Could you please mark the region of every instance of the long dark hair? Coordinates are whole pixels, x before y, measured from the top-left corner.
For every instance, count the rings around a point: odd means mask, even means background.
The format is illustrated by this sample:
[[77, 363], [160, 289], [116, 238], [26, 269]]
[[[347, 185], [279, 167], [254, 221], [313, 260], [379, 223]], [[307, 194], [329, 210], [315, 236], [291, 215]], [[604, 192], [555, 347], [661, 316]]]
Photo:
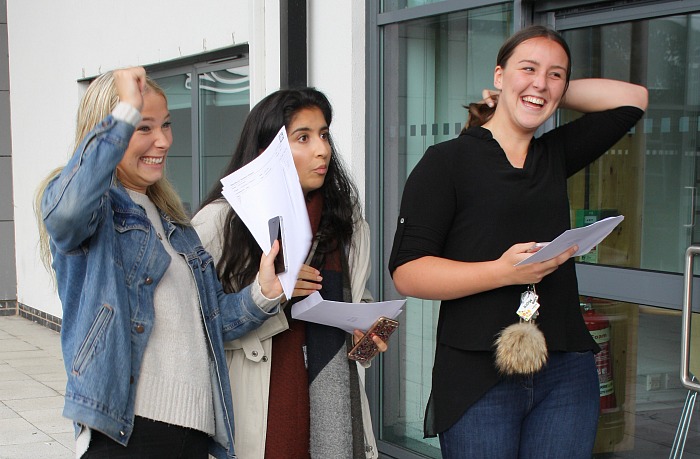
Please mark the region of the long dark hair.
[[[263, 99], [251, 110], [245, 121], [239, 141], [229, 163], [223, 173], [223, 177], [251, 162], [270, 144], [282, 125], [288, 127], [296, 113], [303, 109], [310, 108], [320, 109], [328, 126], [332, 123], [332, 108], [325, 94], [313, 88], [278, 90]], [[317, 235], [319, 239], [316, 253], [327, 253], [339, 247], [347, 247], [351, 240], [354, 222], [360, 215], [358, 191], [345, 169], [334, 145], [333, 140], [330, 136], [331, 158], [323, 186], [318, 190], [323, 196], [322, 216]], [[230, 208], [225, 219], [222, 255], [216, 267], [226, 292], [236, 291], [252, 282], [259, 268], [259, 261], [262, 251], [250, 232]], [[221, 188], [217, 183], [202, 203], [202, 207], [222, 197]]]
[[[545, 38], [553, 41], [560, 45], [566, 53], [568, 60], [566, 75], [566, 82], [564, 93], [568, 87], [571, 75], [571, 65], [572, 59], [570, 50], [564, 38], [556, 31], [545, 26], [537, 25], [532, 25], [517, 32], [507, 39], [501, 47], [497, 56], [497, 60], [496, 65], [505, 68], [508, 61], [515, 51], [518, 46], [525, 41], [535, 38]], [[468, 120], [462, 132], [470, 127], [483, 125], [492, 117], [495, 111], [496, 103], [492, 108], [484, 103], [472, 103], [464, 107], [469, 110]]]

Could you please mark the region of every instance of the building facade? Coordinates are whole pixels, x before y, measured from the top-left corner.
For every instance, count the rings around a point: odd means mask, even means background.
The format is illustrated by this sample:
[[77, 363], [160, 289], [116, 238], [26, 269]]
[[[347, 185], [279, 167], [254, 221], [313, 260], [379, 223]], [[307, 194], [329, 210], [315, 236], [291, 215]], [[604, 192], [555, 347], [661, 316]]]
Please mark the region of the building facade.
[[[602, 362], [601, 397], [601, 416], [595, 456], [653, 458], [669, 455], [688, 391], [680, 386], [682, 309], [687, 247], [700, 243], [698, 189], [700, 177], [700, 0], [593, 1], [589, 0], [502, 1], [482, 0], [205, 0], [195, 3], [178, 0], [77, 2], [40, 0], [0, 0], [0, 314], [18, 313], [59, 330], [62, 313], [52, 279], [39, 260], [33, 202], [38, 182], [71, 155], [77, 104], [90, 79], [108, 69], [143, 64], [168, 94], [175, 138], [168, 160], [168, 173], [189, 208], [195, 211], [228, 159], [250, 106], [279, 87], [307, 84], [326, 92], [336, 112], [331, 130], [341, 155], [361, 190], [365, 213], [372, 231], [372, 274], [369, 287], [376, 299], [399, 299], [386, 268], [404, 181], [428, 146], [457, 136], [467, 118], [464, 105], [480, 99], [482, 89], [491, 87], [496, 54], [505, 37], [526, 24], [546, 24], [564, 33], [573, 53], [573, 78], [593, 77], [616, 78], [648, 86], [651, 102], [646, 115], [631, 132], [601, 158], [569, 181], [572, 226], [583, 226], [610, 215], [625, 215], [621, 227], [577, 264], [582, 301], [592, 331], [606, 329], [609, 337], [609, 360]], [[389, 350], [368, 372], [367, 385], [380, 452], [387, 458], [440, 458], [438, 440], [422, 436], [423, 411], [428, 398], [439, 303], [408, 298], [400, 330], [392, 337]], [[700, 435], [690, 432], [685, 452], [700, 454]], [[575, 114], [560, 110], [546, 127], [569, 121]], [[692, 333], [689, 362], [692, 371], [699, 357], [693, 354]]]

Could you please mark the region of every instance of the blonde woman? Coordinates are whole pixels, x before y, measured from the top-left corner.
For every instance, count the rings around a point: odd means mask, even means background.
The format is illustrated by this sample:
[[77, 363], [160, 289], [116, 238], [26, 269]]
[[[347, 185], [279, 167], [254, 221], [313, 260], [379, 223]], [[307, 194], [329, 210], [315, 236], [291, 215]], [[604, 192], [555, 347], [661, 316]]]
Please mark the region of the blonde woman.
[[43, 248], [49, 248], [63, 310], [62, 349], [68, 377], [63, 414], [74, 421], [76, 432], [76, 458], [206, 458], [209, 452], [219, 458], [233, 458], [233, 410], [222, 341], [235, 339], [254, 329], [277, 312], [282, 289], [272, 266], [277, 244], [266, 258], [263, 254], [256, 279], [238, 294], [224, 294], [210, 255], [203, 248], [177, 196], [164, 177], [165, 162], [172, 139], [170, 117], [164, 92], [139, 67], [117, 70], [101, 75], [90, 85], [79, 107], [75, 152], [66, 166], [50, 176], [39, 192]]

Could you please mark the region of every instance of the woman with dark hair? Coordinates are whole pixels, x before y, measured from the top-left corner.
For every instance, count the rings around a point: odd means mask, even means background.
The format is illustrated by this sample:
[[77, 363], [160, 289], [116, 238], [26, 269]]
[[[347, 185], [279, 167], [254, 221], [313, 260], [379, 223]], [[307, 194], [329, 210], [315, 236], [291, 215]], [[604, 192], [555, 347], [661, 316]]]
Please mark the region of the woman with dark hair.
[[[241, 459], [306, 458], [378, 458], [361, 377], [357, 363], [346, 358], [353, 338], [340, 329], [292, 320], [289, 301], [284, 310], [266, 322], [260, 329], [226, 345], [234, 403], [236, 452]], [[343, 166], [333, 144], [329, 129], [332, 119], [332, 109], [325, 95], [311, 88], [278, 91], [266, 97], [251, 110], [232, 158], [223, 175], [227, 175], [252, 161], [270, 144], [281, 127], [285, 126], [307, 208], [314, 237], [311, 250], [298, 278], [293, 295], [295, 299], [319, 290], [324, 299], [349, 302], [372, 301], [371, 296], [365, 287], [369, 274], [369, 229], [362, 217], [357, 190]], [[205, 246], [217, 261], [217, 269], [227, 292], [232, 292], [249, 283], [257, 271], [253, 262], [263, 254], [251, 233], [222, 197], [220, 186], [215, 186], [192, 221]], [[386, 344], [374, 335], [373, 340], [383, 352]], [[362, 338], [362, 332], [355, 331], [354, 339]]]
[[[568, 46], [557, 32], [542, 26], [532, 26], [515, 33], [500, 49], [494, 73], [497, 97], [487, 97], [489, 107], [479, 104], [470, 108], [470, 121], [458, 138], [430, 147], [406, 180], [389, 268], [397, 289], [402, 295], [441, 301], [431, 396], [426, 410], [425, 436], [439, 435], [443, 458], [590, 458], [596, 433], [599, 405], [598, 381], [593, 352], [598, 350], [580, 313], [573, 247], [549, 261], [514, 266], [536, 251], [535, 243], [549, 241], [571, 227], [566, 179], [603, 154], [634, 126], [647, 108], [647, 90], [642, 86], [606, 79], [571, 80], [571, 58]], [[583, 112], [580, 118], [535, 138], [535, 131], [561, 107]], [[519, 324], [518, 306], [534, 306], [539, 303], [537, 322]], [[536, 355], [527, 365], [513, 365]]]

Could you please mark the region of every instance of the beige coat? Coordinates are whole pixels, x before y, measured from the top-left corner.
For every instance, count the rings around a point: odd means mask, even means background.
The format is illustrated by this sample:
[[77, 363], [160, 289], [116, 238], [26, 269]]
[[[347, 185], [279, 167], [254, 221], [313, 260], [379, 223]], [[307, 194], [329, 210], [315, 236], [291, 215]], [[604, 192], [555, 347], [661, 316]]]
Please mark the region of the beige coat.
[[[235, 434], [234, 445], [236, 455], [241, 459], [264, 459], [267, 423], [269, 386], [272, 351], [272, 337], [289, 328], [284, 312], [281, 312], [264, 322], [262, 326], [237, 340], [225, 343], [226, 354], [233, 397]], [[370, 271], [370, 251], [369, 226], [364, 220], [360, 220], [354, 231], [352, 244], [348, 259], [351, 278], [352, 302], [371, 301], [372, 297], [366, 287]], [[230, 205], [222, 200], [209, 204], [195, 215], [192, 222], [201, 239], [206, 250], [210, 252], [216, 262], [220, 259], [222, 250], [223, 224]], [[372, 427], [368, 402], [365, 392], [361, 389], [362, 408], [367, 458], [372, 459], [379, 457]], [[364, 368], [358, 365], [361, 380], [364, 384]]]

